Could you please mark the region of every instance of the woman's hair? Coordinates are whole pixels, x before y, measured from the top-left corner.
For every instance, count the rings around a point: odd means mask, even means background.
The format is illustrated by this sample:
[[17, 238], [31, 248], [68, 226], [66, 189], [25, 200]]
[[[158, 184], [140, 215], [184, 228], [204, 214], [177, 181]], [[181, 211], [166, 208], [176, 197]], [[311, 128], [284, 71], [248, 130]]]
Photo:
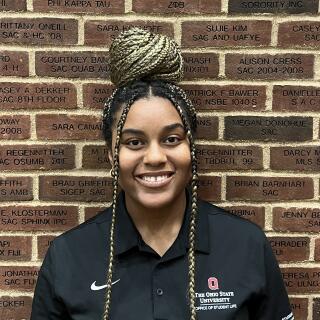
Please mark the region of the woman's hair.
[[183, 73], [183, 61], [179, 48], [173, 39], [159, 34], [153, 34], [138, 28], [133, 28], [120, 34], [113, 42], [110, 48], [111, 78], [116, 87], [112, 95], [106, 102], [103, 113], [103, 132], [108, 148], [112, 149], [112, 129], [114, 125], [116, 112], [122, 108], [122, 113], [116, 127], [116, 133], [115, 146], [113, 152], [113, 168], [112, 173], [113, 181], [112, 214], [110, 231], [109, 260], [107, 275], [107, 285], [103, 320], [109, 320], [111, 301], [111, 287], [114, 262], [114, 234], [116, 215], [116, 207], [119, 173], [119, 151], [121, 132], [132, 104], [137, 100], [154, 96], [168, 99], [178, 111], [184, 126], [190, 145], [192, 173], [191, 188], [191, 213], [190, 217], [188, 263], [189, 275], [189, 293], [191, 320], [196, 320], [195, 297], [195, 244], [197, 201], [197, 163], [194, 139], [197, 124], [195, 109], [185, 93], [180, 87], [174, 84], [182, 79]]

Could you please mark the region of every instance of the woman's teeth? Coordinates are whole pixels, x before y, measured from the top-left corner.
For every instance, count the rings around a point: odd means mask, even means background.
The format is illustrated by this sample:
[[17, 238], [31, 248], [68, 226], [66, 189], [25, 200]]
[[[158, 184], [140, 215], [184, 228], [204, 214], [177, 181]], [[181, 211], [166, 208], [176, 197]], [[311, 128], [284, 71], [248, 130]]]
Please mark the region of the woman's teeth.
[[164, 180], [168, 178], [170, 176], [168, 175], [165, 175], [161, 176], [143, 176], [142, 179], [146, 181], [155, 182], [163, 181]]

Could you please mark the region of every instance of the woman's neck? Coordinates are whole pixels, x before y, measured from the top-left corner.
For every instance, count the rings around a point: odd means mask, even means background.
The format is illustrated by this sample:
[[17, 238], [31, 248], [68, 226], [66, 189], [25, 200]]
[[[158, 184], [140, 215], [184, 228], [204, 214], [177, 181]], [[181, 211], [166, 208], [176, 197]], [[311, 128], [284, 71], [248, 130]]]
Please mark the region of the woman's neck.
[[186, 200], [185, 189], [179, 196], [175, 198], [173, 202], [164, 207], [156, 208], [147, 208], [140, 205], [131, 198], [127, 196], [125, 198], [126, 205], [128, 212], [132, 219], [143, 240], [147, 244], [161, 256], [169, 249], [177, 237], [183, 221], [186, 204]]

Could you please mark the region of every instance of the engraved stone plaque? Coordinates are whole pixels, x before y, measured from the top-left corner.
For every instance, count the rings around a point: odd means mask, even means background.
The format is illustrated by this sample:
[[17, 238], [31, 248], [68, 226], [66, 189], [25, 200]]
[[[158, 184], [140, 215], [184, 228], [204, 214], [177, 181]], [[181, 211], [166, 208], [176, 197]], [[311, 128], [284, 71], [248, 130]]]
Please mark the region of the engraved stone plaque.
[[16, 115], [12, 116], [8, 115], [0, 115], [0, 139], [12, 140], [10, 139], [19, 140], [26, 139], [30, 138], [30, 129], [31, 125], [29, 116], [21, 115]]
[[240, 80], [253, 79], [269, 80], [302, 79], [313, 78], [314, 70], [313, 72], [314, 64], [314, 56], [309, 54], [278, 54], [274, 55], [262, 54], [226, 54], [226, 74], [227, 78]]
[[39, 139], [50, 140], [98, 140], [102, 139], [102, 122], [100, 117], [85, 115], [76, 115], [58, 114], [60, 115], [52, 114], [51, 115], [45, 114], [40, 114], [36, 116], [37, 127], [36, 127], [37, 135]]
[[264, 110], [266, 102], [266, 87], [264, 86], [231, 85], [220, 86], [212, 85], [183, 85], [181, 86], [185, 91], [198, 111], [209, 111], [213, 110], [230, 111], [240, 111], [238, 110], [257, 111]]
[[71, 44], [77, 44], [78, 40], [78, 22], [74, 19], [39, 18], [2, 18], [0, 21], [0, 43], [21, 44], [34, 44], [38, 45], [43, 44], [52, 44], [56, 45]]
[[19, 320], [30, 319], [32, 302], [32, 297], [28, 296], [12, 296], [14, 297], [6, 296], [0, 296], [0, 305], [1, 315], [2, 319], [12, 319]]
[[[25, 261], [31, 259], [32, 239], [31, 237], [21, 236], [0, 236], [0, 261]], [[4, 211], [2, 207], [0, 207], [0, 220], [2, 221]]]
[[112, 178], [105, 178], [86, 176], [73, 176], [75, 177], [67, 176], [39, 176], [40, 192], [40, 200], [65, 201], [96, 201], [103, 202], [110, 201], [112, 194]]
[[25, 77], [29, 75], [29, 58], [28, 53], [24, 52], [16, 51], [0, 51], [0, 76], [20, 76]]
[[0, 178], [0, 201], [13, 201], [18, 200], [16, 201], [25, 200], [33, 200], [33, 192], [32, 187], [33, 183], [31, 177], [7, 177], [3, 178]]
[[134, 27], [138, 27], [153, 33], [165, 34], [173, 38], [174, 34], [173, 25], [170, 23], [158, 21], [142, 21], [144, 20], [131, 21], [109, 20], [105, 22], [100, 20], [96, 21], [87, 21], [85, 24], [85, 44], [87, 45], [110, 46], [112, 41], [123, 31], [128, 30]]
[[300, 268], [294, 267], [296, 268], [282, 268], [282, 276], [288, 292], [290, 294], [318, 293], [320, 289], [320, 272], [319, 268]]
[[125, 7], [125, 0], [64, 0], [34, 0], [33, 5], [34, 11], [52, 12], [56, 12], [60, 13], [64, 12], [69, 13], [84, 13], [88, 14], [92, 13], [97, 14], [109, 14], [124, 13]]
[[40, 259], [44, 259], [46, 253], [48, 249], [51, 244], [52, 240], [56, 237], [51, 235], [50, 235], [47, 235], [43, 236], [38, 236], [37, 238], [38, 254], [38, 258]]
[[273, 110], [278, 111], [289, 111], [296, 112], [313, 111], [320, 112], [320, 87], [302, 86], [280, 86], [276, 85], [273, 89]]
[[84, 106], [87, 108], [100, 109], [102, 110], [106, 101], [112, 94], [115, 87], [113, 85], [107, 84], [100, 84], [94, 83], [96, 84], [89, 83], [91, 84], [85, 84], [83, 87], [83, 94]]
[[83, 147], [83, 160], [82, 167], [88, 169], [106, 169], [110, 171], [111, 167], [108, 156], [108, 149], [103, 145], [88, 145]]
[[314, 198], [313, 181], [311, 178], [300, 178], [278, 177], [271, 177], [227, 176], [227, 200], [240, 200], [263, 201], [295, 200], [310, 199]]
[[227, 116], [225, 119], [225, 139], [230, 140], [251, 140], [274, 141], [301, 141], [312, 140], [313, 134], [313, 119], [310, 117], [271, 117], [249, 116]]
[[257, 224], [262, 228], [264, 228], [265, 224], [265, 208], [263, 207], [249, 206], [228, 206], [223, 208], [228, 211], [230, 211], [229, 212], [245, 219], [247, 219]]
[[236, 0], [229, 0], [229, 13], [276, 13], [298, 14], [301, 13], [311, 13], [316, 14], [318, 11], [318, 0], [275, 0], [271, 1], [265, 0], [246, 0], [242, 1]]
[[110, 65], [109, 64], [109, 57], [107, 52], [78, 52], [80, 51], [72, 52], [60, 52], [54, 51], [46, 52], [38, 51], [35, 58], [36, 64], [36, 75], [42, 76], [72, 78], [109, 78]]
[[279, 263], [280, 262], [297, 261], [301, 261], [308, 260], [309, 256], [310, 244], [310, 239], [306, 237], [269, 237], [269, 241], [276, 257]]
[[201, 199], [208, 201], [220, 201], [221, 199], [221, 177], [207, 176], [201, 175], [203, 176], [199, 176], [198, 185], [198, 194]]
[[182, 46], [187, 47], [224, 47], [233, 46], [231, 47], [240, 46], [265, 46], [270, 44], [271, 40], [271, 21], [264, 21], [260, 20], [252, 21], [248, 20], [238, 21], [230, 21], [225, 20], [223, 21], [188, 21], [182, 22]]
[[31, 293], [34, 289], [38, 275], [39, 271], [39, 267], [19, 266], [0, 266], [0, 289], [3, 290], [31, 291]]
[[182, 54], [184, 61], [184, 80], [201, 79], [214, 79], [218, 78], [219, 72], [219, 64], [218, 55], [214, 53], [195, 53], [183, 52]]
[[309, 171], [313, 171], [320, 172], [320, 147], [304, 146], [299, 147], [271, 147], [270, 152], [271, 163], [270, 164], [271, 169], [280, 170], [288, 170]]
[[70, 83], [41, 83], [37, 84], [31, 83], [1, 82], [0, 85], [0, 101], [2, 109], [28, 109], [26, 110], [35, 109], [72, 109], [77, 108], [77, 102], [76, 89], [74, 85]]
[[9, 206], [7, 207], [0, 207], [0, 226], [2, 230], [13, 231], [65, 231], [78, 224], [78, 216], [77, 207], [53, 206], [39, 206], [35, 207], [23, 206]]
[[298, 208], [294, 207], [286, 208], [277, 207], [273, 209], [273, 226], [274, 230], [279, 231], [305, 232], [320, 232], [320, 208]]
[[13, 145], [15, 146], [6, 145], [4, 146], [0, 146], [0, 170], [46, 170], [71, 169], [75, 167], [75, 145], [38, 145], [34, 146], [24, 145]]
[[229, 170], [240, 170], [259, 169], [263, 169], [262, 160], [262, 149], [258, 147], [252, 147], [254, 146], [246, 147], [220, 146], [208, 145], [197, 145], [197, 154], [199, 169], [200, 171]]

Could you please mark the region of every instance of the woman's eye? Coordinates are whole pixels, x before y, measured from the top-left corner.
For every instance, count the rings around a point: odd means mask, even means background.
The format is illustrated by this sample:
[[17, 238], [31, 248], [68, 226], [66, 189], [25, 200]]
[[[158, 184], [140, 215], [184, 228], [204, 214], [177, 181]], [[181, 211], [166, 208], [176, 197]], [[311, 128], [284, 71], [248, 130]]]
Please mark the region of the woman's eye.
[[180, 141], [181, 139], [175, 136], [170, 136], [172, 137], [168, 137], [165, 141], [168, 141], [170, 143], [176, 143]]
[[126, 143], [126, 144], [130, 146], [137, 147], [135, 146], [140, 146], [141, 145], [141, 141], [139, 140], [131, 140]]

